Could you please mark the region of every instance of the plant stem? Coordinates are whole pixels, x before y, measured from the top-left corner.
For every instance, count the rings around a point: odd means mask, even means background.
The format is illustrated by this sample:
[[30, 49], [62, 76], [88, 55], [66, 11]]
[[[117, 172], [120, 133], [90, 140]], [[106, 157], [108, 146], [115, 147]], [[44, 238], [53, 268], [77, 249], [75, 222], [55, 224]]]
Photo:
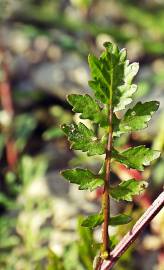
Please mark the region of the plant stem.
[[[112, 101], [110, 97], [109, 112], [108, 121], [109, 125], [109, 129], [107, 145], [106, 149], [105, 166], [105, 178], [104, 183], [103, 202], [103, 209], [104, 221], [102, 229], [103, 248], [103, 251], [106, 258], [109, 256], [110, 249], [109, 240], [108, 226], [109, 222], [110, 214], [110, 208], [109, 189], [110, 175], [111, 159], [112, 141], [112, 117], [113, 113], [112, 108]], [[105, 254], [106, 252], [106, 256]]]
[[123, 238], [119, 243], [113, 250], [110, 254], [110, 257], [108, 261], [104, 261], [101, 265], [99, 269], [100, 270], [108, 270], [112, 269], [112, 268], [118, 260], [133, 242], [134, 242], [138, 235], [144, 227], [148, 225], [150, 222], [164, 206], [164, 190], [156, 199], [153, 203], [146, 211], [136, 223], [133, 227]]
[[[5, 60], [5, 52], [3, 48], [0, 48], [1, 61], [2, 77], [0, 81], [0, 98], [3, 110], [5, 111], [10, 118], [11, 123], [13, 122], [14, 112], [13, 102], [12, 99], [11, 88], [9, 78], [9, 72], [7, 63]], [[6, 128], [5, 127], [4, 134], [5, 132], [6, 142], [6, 155], [8, 166], [12, 169], [14, 169], [18, 159], [18, 153], [16, 147], [15, 140], [13, 139], [13, 135], [11, 127], [10, 126]]]

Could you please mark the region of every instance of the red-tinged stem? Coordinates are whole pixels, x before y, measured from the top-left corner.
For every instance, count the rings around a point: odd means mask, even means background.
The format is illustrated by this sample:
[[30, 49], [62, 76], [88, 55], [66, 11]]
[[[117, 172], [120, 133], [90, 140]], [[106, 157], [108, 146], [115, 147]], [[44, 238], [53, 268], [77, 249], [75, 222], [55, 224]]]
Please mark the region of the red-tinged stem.
[[9, 82], [5, 81], [4, 81], [0, 83], [0, 88], [1, 100], [2, 106], [6, 112], [11, 116], [9, 117], [12, 117], [14, 113], [13, 106], [12, 102], [11, 93]]
[[108, 270], [112, 269], [112, 268], [118, 260], [128, 248], [135, 240], [140, 232], [144, 229], [163, 207], [164, 205], [164, 190], [156, 199], [153, 203], [146, 211], [136, 223], [133, 227], [123, 238], [119, 243], [112, 251], [110, 254], [109, 260], [107, 261], [105, 261], [100, 265], [99, 270]]
[[7, 160], [8, 164], [11, 169], [14, 169], [18, 159], [18, 155], [15, 143], [15, 142], [11, 137], [9, 138], [8, 139], [6, 145], [6, 152]]
[[102, 226], [102, 232], [103, 248], [102, 252], [103, 250], [104, 256], [102, 253], [102, 258], [105, 257], [107, 258], [109, 254], [110, 250], [109, 242], [109, 238], [108, 227], [110, 215], [110, 206], [109, 191], [110, 175], [111, 159], [112, 141], [112, 113], [113, 115], [112, 106], [112, 102], [110, 102], [109, 109], [109, 117], [108, 121], [109, 125], [109, 129], [108, 140], [106, 149], [105, 168], [105, 174], [104, 189], [102, 201], [103, 205], [102, 206], [104, 218], [104, 222]]
[[2, 77], [0, 82], [0, 86], [1, 102], [4, 109], [10, 116], [11, 117], [13, 116], [14, 112], [12, 98], [11, 94], [11, 90], [9, 80], [9, 73], [8, 66], [5, 60], [5, 53], [3, 48], [0, 48], [1, 59], [1, 63]]
[[[0, 93], [1, 103], [4, 110], [4, 112], [5, 110], [11, 119], [12, 119], [14, 115], [14, 111], [12, 99], [10, 83], [9, 82], [9, 74], [8, 67], [4, 59], [4, 51], [5, 50], [1, 49], [2, 59], [1, 64], [2, 74], [2, 78], [0, 82]], [[6, 156], [9, 167], [13, 169], [15, 165], [17, 162], [18, 156], [16, 146], [15, 147], [15, 142], [12, 137], [11, 131], [9, 131], [9, 135], [7, 131], [6, 138], [7, 138], [6, 143]]]

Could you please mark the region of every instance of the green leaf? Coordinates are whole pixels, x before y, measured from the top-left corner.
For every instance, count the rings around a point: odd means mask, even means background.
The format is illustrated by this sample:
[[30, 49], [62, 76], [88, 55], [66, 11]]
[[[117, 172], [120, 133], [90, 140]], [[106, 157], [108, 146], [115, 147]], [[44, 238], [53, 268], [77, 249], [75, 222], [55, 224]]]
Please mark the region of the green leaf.
[[117, 237], [119, 237], [115, 235], [111, 235], [109, 241], [109, 245], [111, 249], [115, 249], [113, 248], [118, 244], [118, 240]]
[[110, 195], [115, 199], [119, 201], [120, 200], [132, 201], [134, 195], [138, 195], [141, 194], [148, 185], [148, 183], [144, 181], [136, 181], [135, 179], [131, 179], [126, 181], [121, 182], [118, 186], [110, 188]]
[[72, 183], [77, 184], [79, 185], [79, 189], [81, 190], [90, 189], [91, 191], [97, 188], [98, 187], [102, 186], [104, 184], [104, 180], [99, 177], [96, 175], [95, 175], [90, 171], [86, 169], [83, 169], [78, 168], [74, 169], [69, 169], [61, 172], [61, 173], [65, 178], [66, 179]]
[[[95, 241], [93, 234], [92, 229], [86, 227], [82, 227], [81, 224], [84, 218], [80, 216], [78, 219], [78, 226], [77, 231], [79, 240], [78, 242], [79, 254], [79, 258], [82, 263], [84, 267], [84, 269], [91, 270], [93, 269], [92, 264], [93, 266], [93, 259], [99, 248], [99, 244]], [[92, 250], [91, 248], [92, 245]], [[76, 268], [77, 270], [77, 267]]]
[[36, 127], [37, 125], [37, 121], [35, 116], [30, 114], [26, 114], [24, 113], [15, 117], [15, 121], [12, 123], [13, 125], [14, 138], [16, 139], [16, 145], [17, 149], [21, 152], [24, 148], [27, 143], [28, 140], [32, 133]]
[[132, 102], [132, 98], [131, 98], [134, 93], [135, 93], [137, 89], [137, 85], [133, 84], [132, 85], [126, 84], [122, 85], [118, 88], [118, 94], [119, 95], [115, 96], [114, 101], [114, 110], [112, 111], [116, 112], [124, 109], [126, 109], [124, 108]]
[[126, 60], [124, 63], [124, 72], [123, 81], [122, 85], [118, 86], [118, 90], [116, 94], [114, 94], [114, 103], [115, 107], [114, 108], [114, 112], [124, 109], [125, 109], [126, 106], [132, 102], [132, 95], [136, 92], [137, 88], [138, 87], [134, 84], [132, 84], [132, 81], [139, 69], [139, 64], [135, 62], [131, 64], [129, 64], [129, 60]]
[[52, 269], [61, 270], [65, 270], [64, 266], [63, 265], [63, 261], [51, 250], [49, 250], [48, 255], [48, 261], [47, 270], [54, 270]]
[[109, 99], [109, 98], [106, 88], [107, 90], [107, 86], [103, 91], [103, 87], [100, 84], [98, 80], [94, 80], [96, 81], [89, 81], [88, 84], [92, 89], [94, 92], [96, 98], [104, 104], [107, 104]]
[[103, 222], [103, 215], [101, 214], [94, 214], [92, 215], [91, 215], [83, 220], [81, 224], [81, 226], [85, 227], [94, 228], [102, 224]]
[[114, 226], [126, 224], [130, 222], [131, 222], [132, 218], [129, 216], [124, 214], [120, 214], [112, 217], [110, 217], [109, 225]]
[[88, 59], [91, 72], [91, 75], [93, 79], [89, 82], [89, 86], [92, 88], [95, 93], [96, 98], [102, 102], [102, 103], [109, 104], [109, 99], [112, 98], [113, 108], [114, 106], [114, 112], [124, 109], [132, 100], [132, 95], [136, 90], [138, 86], [131, 84], [134, 77], [137, 74], [139, 67], [138, 63], [134, 63], [130, 64], [128, 60], [126, 60], [126, 50], [119, 50], [117, 46], [108, 42], [104, 44], [106, 51], [102, 53], [99, 59], [90, 54]]
[[127, 60], [125, 66], [125, 72], [124, 76], [125, 74], [125, 80], [124, 78], [125, 83], [130, 85], [133, 79], [137, 73], [139, 69], [139, 64], [136, 62], [129, 64], [129, 60]]
[[105, 73], [104, 75], [105, 71], [104, 67], [102, 67], [101, 59], [97, 59], [94, 55], [89, 55], [88, 57], [89, 67], [90, 65], [91, 74], [94, 80], [89, 82], [89, 86], [94, 90], [95, 94], [96, 97], [102, 101], [102, 102], [107, 104], [109, 99], [108, 80], [107, 76]]
[[113, 149], [112, 154], [113, 154], [113, 158], [119, 162], [125, 164], [127, 167], [143, 171], [144, 169], [143, 165], [146, 166], [150, 165], [150, 162], [156, 159], [160, 156], [160, 152], [158, 151], [147, 148], [143, 145], [142, 146], [132, 147], [125, 150], [121, 152], [116, 151], [118, 150]]
[[106, 51], [102, 53], [102, 54], [98, 60], [94, 55], [89, 55], [88, 62], [89, 60], [89, 65], [91, 70], [91, 74], [93, 79], [94, 80], [90, 82], [90, 86], [92, 87], [95, 92], [95, 97], [99, 98], [103, 97], [102, 102], [108, 104], [109, 102], [110, 94], [110, 90], [115, 89], [122, 84], [122, 80], [124, 69], [124, 62], [120, 60], [120, 56], [119, 51], [117, 46], [111, 43], [105, 43], [104, 45], [106, 49]]
[[68, 95], [68, 101], [73, 107], [73, 111], [79, 113], [81, 113], [80, 118], [83, 119], [89, 119], [96, 123], [98, 123], [102, 121], [104, 122], [104, 118], [107, 118], [105, 114], [104, 114], [102, 110], [94, 99], [90, 96], [86, 94], [87, 95], [83, 95], [71, 94], [73, 95]]
[[153, 114], [158, 110], [159, 106], [159, 102], [157, 101], [149, 101], [151, 102], [146, 102], [144, 103], [138, 102], [133, 108], [128, 110], [125, 114], [124, 116], [121, 120], [118, 127], [119, 131], [117, 132], [121, 133], [130, 132], [146, 128], [148, 125], [148, 123], [152, 117]]
[[[84, 269], [79, 259], [79, 249], [78, 242], [74, 241], [71, 244], [66, 246], [63, 253], [64, 253], [63, 259], [64, 269], [65, 270], [74, 270], [72, 269], [84, 270]], [[56, 269], [55, 266], [54, 269]]]
[[[102, 224], [104, 220], [103, 214], [101, 213], [99, 214], [95, 214], [91, 215], [82, 221], [81, 226], [85, 227], [94, 228]], [[124, 214], [120, 214], [115, 216], [110, 217], [109, 221], [109, 225], [113, 226], [126, 224], [130, 222], [133, 219], [129, 216]]]
[[104, 154], [105, 150], [105, 141], [103, 141], [103, 139], [100, 140], [96, 138], [94, 132], [90, 129], [87, 128], [83, 123], [79, 123], [79, 125], [73, 123], [71, 124], [66, 124], [62, 126], [62, 129], [72, 143], [71, 142], [71, 147], [76, 150], [82, 150], [83, 152], [87, 152], [88, 156], [96, 155], [100, 155]]
[[45, 140], [49, 140], [63, 137], [64, 136], [64, 132], [59, 128], [58, 127], [54, 127], [47, 130], [47, 131], [43, 133], [43, 139]]

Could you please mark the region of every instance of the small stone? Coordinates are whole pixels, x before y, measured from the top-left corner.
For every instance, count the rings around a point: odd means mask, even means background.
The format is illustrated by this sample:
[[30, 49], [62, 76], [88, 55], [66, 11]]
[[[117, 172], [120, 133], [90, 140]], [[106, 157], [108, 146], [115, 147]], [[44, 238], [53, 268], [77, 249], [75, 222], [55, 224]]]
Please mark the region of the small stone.
[[49, 39], [45, 36], [39, 36], [35, 39], [34, 43], [34, 47], [35, 49], [41, 51], [39, 52], [43, 52], [46, 51], [49, 45]]
[[50, 45], [47, 51], [47, 57], [51, 60], [59, 61], [60, 60], [62, 56], [62, 52], [60, 48], [61, 47], [59, 47], [55, 45]]

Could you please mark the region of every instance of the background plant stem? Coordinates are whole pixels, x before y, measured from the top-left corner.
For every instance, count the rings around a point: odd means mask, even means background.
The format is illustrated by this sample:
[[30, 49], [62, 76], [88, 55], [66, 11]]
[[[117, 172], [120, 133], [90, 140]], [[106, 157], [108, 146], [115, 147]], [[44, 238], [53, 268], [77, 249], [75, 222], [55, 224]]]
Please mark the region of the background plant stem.
[[[14, 116], [14, 110], [12, 97], [10, 84], [9, 79], [9, 73], [8, 66], [5, 60], [5, 51], [2, 49], [4, 48], [0, 48], [1, 61], [2, 77], [0, 81], [0, 98], [3, 110], [7, 113], [11, 120], [11, 124]], [[15, 141], [13, 138], [13, 136], [11, 128], [7, 128], [9, 129], [6, 132], [6, 157], [8, 165], [10, 169], [14, 169], [18, 159], [18, 155], [16, 147]]]

